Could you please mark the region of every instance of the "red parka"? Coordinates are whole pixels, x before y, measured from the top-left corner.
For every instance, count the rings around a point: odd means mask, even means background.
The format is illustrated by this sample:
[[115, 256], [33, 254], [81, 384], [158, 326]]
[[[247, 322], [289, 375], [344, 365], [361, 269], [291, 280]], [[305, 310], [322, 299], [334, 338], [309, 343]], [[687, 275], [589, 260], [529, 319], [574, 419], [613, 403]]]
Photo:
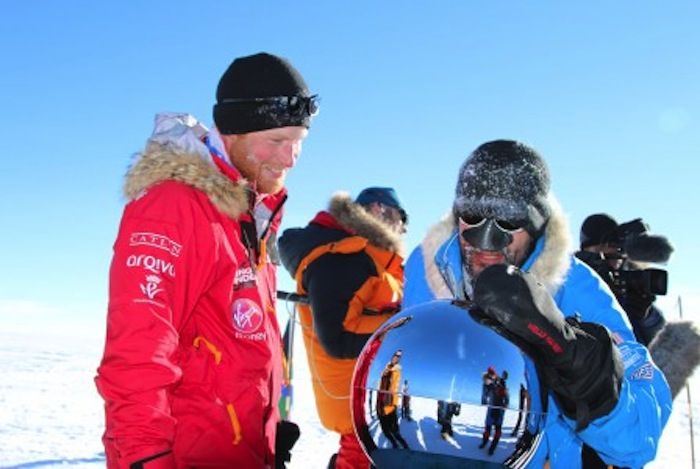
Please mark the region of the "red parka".
[[281, 340], [275, 313], [275, 266], [269, 262], [266, 245], [279, 226], [284, 190], [254, 206], [255, 196], [233, 168], [215, 158], [208, 160], [197, 153], [182, 153], [165, 144], [151, 143], [127, 176], [126, 193], [132, 199], [126, 206], [115, 245], [110, 274], [108, 321], [104, 355], [95, 381], [105, 402], [106, 430], [103, 436], [109, 468], [126, 468], [135, 462], [152, 460], [153, 467], [223, 467], [258, 468], [274, 466], [275, 427], [279, 419], [278, 403], [282, 377]]

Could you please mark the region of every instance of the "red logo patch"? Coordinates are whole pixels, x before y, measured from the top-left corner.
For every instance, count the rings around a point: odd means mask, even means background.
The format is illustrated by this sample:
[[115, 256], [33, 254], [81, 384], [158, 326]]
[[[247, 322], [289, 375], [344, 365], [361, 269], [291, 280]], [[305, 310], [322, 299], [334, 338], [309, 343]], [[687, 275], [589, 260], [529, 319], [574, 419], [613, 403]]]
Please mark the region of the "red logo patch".
[[531, 332], [545, 341], [545, 343], [549, 345], [553, 352], [560, 355], [563, 351], [562, 347], [550, 336], [543, 330], [533, 323], [529, 323], [527, 327]]

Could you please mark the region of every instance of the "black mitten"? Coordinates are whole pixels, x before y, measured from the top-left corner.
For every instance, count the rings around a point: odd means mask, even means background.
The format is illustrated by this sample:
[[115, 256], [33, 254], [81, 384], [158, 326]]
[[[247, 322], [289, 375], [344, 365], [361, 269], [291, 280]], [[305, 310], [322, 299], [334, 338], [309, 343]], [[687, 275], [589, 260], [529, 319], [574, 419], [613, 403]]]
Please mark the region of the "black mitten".
[[554, 302], [549, 292], [530, 275], [513, 266], [495, 265], [487, 268], [478, 276], [474, 288], [474, 302], [477, 308], [471, 308], [472, 316], [518, 346], [534, 360], [547, 386], [554, 392], [555, 398], [565, 415], [577, 421], [577, 431], [584, 429], [591, 420], [608, 414], [615, 406], [618, 400], [623, 370], [622, 361], [609, 333], [604, 326], [594, 323], [580, 322], [575, 318], [565, 318]]
[[285, 469], [285, 463], [291, 461], [291, 450], [300, 436], [300, 430], [297, 424], [290, 421], [283, 420], [277, 423], [277, 427], [275, 445], [275, 465], [276, 469]]

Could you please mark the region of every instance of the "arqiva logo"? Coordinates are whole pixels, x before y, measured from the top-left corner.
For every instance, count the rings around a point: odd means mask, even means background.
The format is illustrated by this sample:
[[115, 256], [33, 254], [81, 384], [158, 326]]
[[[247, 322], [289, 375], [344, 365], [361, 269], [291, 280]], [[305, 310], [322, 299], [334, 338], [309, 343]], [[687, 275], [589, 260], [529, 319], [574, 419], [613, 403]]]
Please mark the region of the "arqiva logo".
[[259, 306], [253, 301], [247, 298], [242, 298], [235, 300], [232, 306], [232, 323], [234, 328], [238, 331], [245, 334], [250, 334], [257, 331], [262, 323], [263, 319], [263, 315]]

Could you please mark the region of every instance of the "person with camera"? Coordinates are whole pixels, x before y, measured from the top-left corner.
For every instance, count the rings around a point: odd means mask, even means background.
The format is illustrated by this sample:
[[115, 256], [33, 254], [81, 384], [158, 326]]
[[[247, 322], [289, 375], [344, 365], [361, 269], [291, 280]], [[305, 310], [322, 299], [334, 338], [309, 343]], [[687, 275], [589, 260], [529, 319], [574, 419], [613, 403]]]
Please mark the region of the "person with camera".
[[588, 216], [582, 224], [580, 234], [580, 251], [575, 255], [591, 267], [609, 286], [626, 313], [638, 342], [648, 346], [667, 322], [659, 308], [655, 306], [656, 295], [665, 295], [667, 290], [667, 274], [665, 270], [646, 268], [648, 264], [666, 263], [674, 249], [665, 237], [649, 234], [647, 225], [639, 218], [619, 225], [614, 218], [604, 212]]

